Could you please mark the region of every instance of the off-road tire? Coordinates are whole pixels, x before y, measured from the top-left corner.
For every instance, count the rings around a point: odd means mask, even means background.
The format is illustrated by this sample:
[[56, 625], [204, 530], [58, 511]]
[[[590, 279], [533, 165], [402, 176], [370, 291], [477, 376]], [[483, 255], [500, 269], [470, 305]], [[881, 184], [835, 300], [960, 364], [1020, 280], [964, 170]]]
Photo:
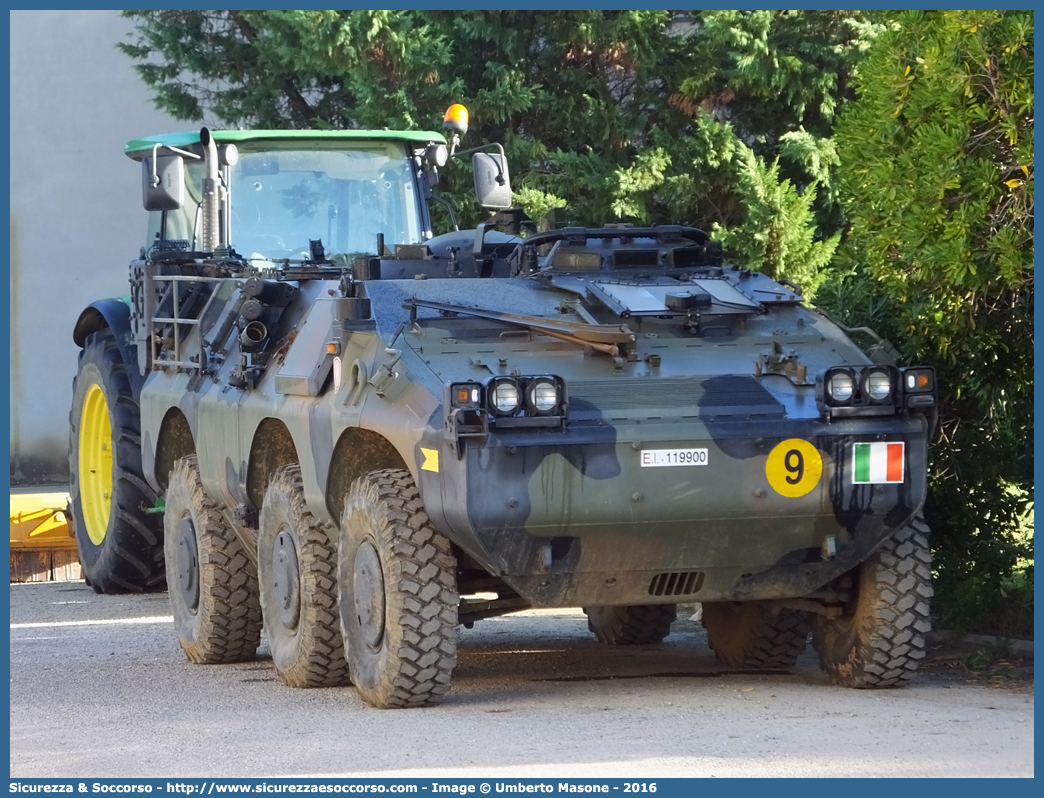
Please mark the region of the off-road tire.
[[[145, 513], [156, 504], [156, 493], [144, 479], [141, 465], [140, 410], [134, 398], [124, 363], [111, 330], [104, 328], [89, 335], [79, 355], [78, 371], [73, 383], [73, 399], [70, 414], [70, 493], [73, 525], [82, 572], [86, 582], [97, 594], [136, 593], [162, 590], [165, 585], [162, 520], [159, 515]], [[92, 501], [86, 492], [102, 493], [101, 479], [81, 480], [80, 468], [81, 454], [88, 456], [91, 447], [108, 449], [111, 454], [111, 489], [108, 497], [94, 496], [95, 507], [109, 505], [91, 516], [94, 535], [99, 541], [92, 540], [84, 506]], [[101, 410], [101, 397], [107, 409], [110, 434], [107, 442], [83, 427], [85, 403], [90, 393], [93, 408]]]
[[346, 497], [341, 522], [339, 546], [338, 588], [340, 615], [352, 682], [363, 700], [376, 708], [401, 708], [439, 704], [450, 687], [457, 656], [458, 594], [456, 584], [456, 561], [449, 540], [431, 526], [413, 479], [406, 470], [389, 469], [372, 472], [354, 481]]
[[790, 669], [806, 648], [810, 624], [808, 613], [771, 606], [762, 601], [703, 603], [702, 608], [702, 623], [707, 631], [709, 646], [714, 650], [719, 662], [730, 667], [766, 669]]
[[[250, 660], [255, 657], [262, 625], [257, 572], [236, 535], [226, 522], [217, 506], [206, 496], [201, 483], [195, 454], [176, 461], [169, 478], [164, 519], [165, 556], [169, 578], [168, 592], [176, 631], [182, 648], [190, 661], [201, 664], [230, 663]], [[194, 607], [190, 598], [192, 571], [186, 569], [192, 545], [194, 549], [197, 600]]]
[[876, 688], [902, 686], [914, 675], [927, 652], [927, 636], [930, 630], [931, 564], [927, 527], [922, 519], [916, 519], [889, 539], [855, 571], [855, 596], [843, 615], [832, 619], [816, 616], [813, 621], [813, 644], [820, 658], [821, 666], [835, 685], [859, 688]]
[[282, 681], [290, 687], [306, 688], [347, 685], [349, 681], [338, 611], [336, 582], [337, 554], [326, 533], [308, 509], [305, 501], [300, 467], [295, 464], [282, 467], [275, 472], [266, 491], [261, 511], [258, 549], [261, 610], [273, 663]]
[[606, 606], [586, 607], [582, 608], [588, 619], [588, 627], [600, 643], [610, 645], [637, 645], [661, 643], [669, 634], [671, 626], [677, 616], [676, 604], [662, 604], [660, 605]]

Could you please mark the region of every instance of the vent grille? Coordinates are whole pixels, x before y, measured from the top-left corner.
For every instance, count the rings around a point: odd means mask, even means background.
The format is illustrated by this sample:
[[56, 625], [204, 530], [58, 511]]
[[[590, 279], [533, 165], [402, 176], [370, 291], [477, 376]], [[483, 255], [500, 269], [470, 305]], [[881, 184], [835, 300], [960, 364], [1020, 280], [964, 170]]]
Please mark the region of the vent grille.
[[657, 575], [652, 579], [649, 589], [649, 594], [653, 596], [683, 596], [695, 594], [701, 589], [704, 579], [704, 572], [682, 572], [680, 573], [662, 573]]

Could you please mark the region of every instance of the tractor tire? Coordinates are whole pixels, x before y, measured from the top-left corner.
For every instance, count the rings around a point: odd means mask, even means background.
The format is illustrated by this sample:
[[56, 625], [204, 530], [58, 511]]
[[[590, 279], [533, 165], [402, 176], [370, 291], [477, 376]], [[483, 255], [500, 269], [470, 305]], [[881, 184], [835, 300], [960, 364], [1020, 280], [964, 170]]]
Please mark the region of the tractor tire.
[[588, 627], [600, 643], [610, 645], [637, 645], [661, 643], [669, 634], [671, 625], [677, 617], [676, 605], [670, 604], [660, 605], [606, 606], [586, 607], [582, 608], [588, 619]]
[[843, 615], [832, 619], [816, 616], [813, 621], [813, 644], [820, 658], [821, 666], [835, 685], [859, 688], [876, 688], [902, 686], [914, 675], [927, 652], [927, 636], [930, 630], [931, 566], [927, 527], [922, 519], [916, 519], [889, 539], [866, 561], [855, 570], [855, 596]]
[[261, 611], [273, 661], [280, 679], [288, 686], [302, 688], [348, 685], [348, 667], [341, 635], [336, 588], [337, 554], [326, 533], [309, 511], [305, 502], [300, 465], [286, 465], [275, 472], [266, 491], [261, 511], [258, 550]]
[[70, 489], [72, 520], [84, 580], [97, 594], [136, 593], [163, 590], [165, 583], [162, 522], [159, 515], [146, 512], [156, 505], [157, 494], [142, 477], [139, 405], [134, 398], [122, 358], [111, 330], [104, 328], [89, 335], [79, 355], [78, 371], [73, 383], [73, 399], [70, 414]]
[[256, 570], [234, 532], [227, 524], [218, 508], [206, 495], [201, 484], [196, 456], [192, 455], [177, 460], [169, 477], [164, 518], [165, 555], [169, 577], [168, 590], [175, 628], [182, 648], [190, 662], [202, 664], [242, 662], [253, 659], [260, 641], [262, 623]]
[[759, 601], [706, 603], [702, 604], [702, 623], [707, 631], [709, 645], [715, 652], [719, 662], [730, 667], [766, 669], [790, 669], [806, 648], [810, 624], [807, 613], [795, 610], [774, 608]]
[[338, 563], [339, 608], [351, 679], [363, 701], [377, 708], [408, 708], [439, 704], [449, 689], [457, 657], [458, 594], [456, 584], [456, 561], [449, 540], [433, 528], [425, 512], [414, 480], [406, 470], [389, 469], [372, 472], [356, 480], [347, 494], [342, 515]]

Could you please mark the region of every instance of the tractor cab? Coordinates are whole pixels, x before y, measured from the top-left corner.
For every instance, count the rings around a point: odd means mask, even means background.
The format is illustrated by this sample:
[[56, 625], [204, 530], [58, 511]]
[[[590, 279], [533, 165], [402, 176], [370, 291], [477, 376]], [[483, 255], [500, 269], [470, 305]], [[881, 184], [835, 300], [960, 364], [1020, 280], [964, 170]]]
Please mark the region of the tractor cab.
[[346, 268], [357, 256], [394, 257], [400, 251], [415, 256], [414, 248], [434, 238], [429, 207], [431, 199], [444, 203], [456, 228], [452, 207], [431, 192], [438, 181], [438, 169], [452, 158], [471, 154], [477, 200], [484, 208], [510, 208], [511, 194], [507, 162], [501, 144], [488, 144], [465, 150], [456, 149], [467, 128], [467, 110], [457, 103], [446, 112], [444, 123], [451, 140], [433, 131], [347, 130], [286, 130], [212, 131], [204, 127], [197, 133], [169, 134], [131, 140], [124, 151], [142, 165], [143, 206], [150, 214], [143, 259], [163, 261], [217, 257], [262, 269], [295, 264], [331, 264]]
[[429, 132], [350, 131], [203, 131], [199, 133], [167, 135], [135, 140], [127, 144], [126, 153], [142, 163], [144, 207], [150, 212], [145, 255], [152, 257], [167, 252], [230, 252], [258, 267], [268, 263], [327, 261], [347, 263], [353, 255], [376, 252], [378, 241], [392, 250], [397, 245], [417, 245], [432, 237], [427, 204], [438, 150], [446, 151], [442, 134]]

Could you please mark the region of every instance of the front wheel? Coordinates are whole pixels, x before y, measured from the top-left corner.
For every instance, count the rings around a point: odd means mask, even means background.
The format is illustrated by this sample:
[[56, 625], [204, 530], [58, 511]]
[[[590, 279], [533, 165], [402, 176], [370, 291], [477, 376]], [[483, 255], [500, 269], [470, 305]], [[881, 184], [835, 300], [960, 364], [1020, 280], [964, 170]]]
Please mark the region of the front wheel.
[[866, 561], [855, 570], [855, 597], [842, 616], [830, 619], [816, 615], [813, 621], [813, 644], [820, 657], [821, 666], [835, 685], [859, 688], [872, 688], [902, 686], [913, 676], [926, 654], [928, 633], [930, 629], [931, 559], [928, 544], [928, 529], [922, 520], [916, 519], [889, 539]]
[[338, 588], [340, 615], [352, 682], [363, 701], [377, 708], [405, 708], [439, 704], [449, 688], [457, 657], [457, 616], [456, 561], [449, 540], [433, 528], [424, 510], [416, 485], [408, 471], [390, 469], [371, 472], [355, 481], [346, 498], [342, 515], [338, 559]]

